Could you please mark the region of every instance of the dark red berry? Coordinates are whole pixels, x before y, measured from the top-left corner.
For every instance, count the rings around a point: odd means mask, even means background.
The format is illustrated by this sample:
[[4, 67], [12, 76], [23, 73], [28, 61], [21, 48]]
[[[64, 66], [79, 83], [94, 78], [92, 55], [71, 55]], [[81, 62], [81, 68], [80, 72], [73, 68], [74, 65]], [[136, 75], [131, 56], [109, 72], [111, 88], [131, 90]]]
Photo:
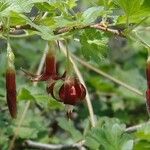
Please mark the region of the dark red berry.
[[80, 81], [75, 78], [70, 78], [70, 77], [66, 79], [63, 78], [55, 80], [49, 82], [49, 84], [47, 88], [47, 92], [55, 99], [64, 103], [65, 104], [75, 105], [76, 104], [85, 98], [86, 94], [86, 90], [84, 86], [80, 83]]
[[86, 90], [84, 86], [82, 86], [84, 85], [80, 83], [79, 80], [75, 79], [75, 87], [77, 91], [79, 96], [80, 96], [79, 99], [81, 99], [81, 100], [85, 98], [86, 94]]
[[76, 104], [85, 98], [86, 92], [85, 88], [77, 79], [71, 78], [67, 78], [69, 79], [66, 79], [64, 83], [60, 89], [59, 92], [60, 100], [65, 104], [75, 105]]
[[6, 70], [6, 90], [7, 102], [10, 114], [11, 114], [12, 118], [16, 118], [17, 112], [16, 96], [16, 74], [14, 69], [9, 68], [9, 69]]

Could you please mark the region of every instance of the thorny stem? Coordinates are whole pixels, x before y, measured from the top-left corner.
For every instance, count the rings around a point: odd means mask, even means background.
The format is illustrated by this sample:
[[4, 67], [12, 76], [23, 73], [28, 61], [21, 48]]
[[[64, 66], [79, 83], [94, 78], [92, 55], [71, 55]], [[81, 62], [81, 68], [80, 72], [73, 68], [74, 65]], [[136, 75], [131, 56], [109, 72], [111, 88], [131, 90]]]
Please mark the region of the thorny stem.
[[[87, 106], [89, 111], [90, 119], [92, 127], [95, 127], [96, 123], [95, 120], [94, 113], [92, 105], [89, 94], [87, 89], [86, 88], [87, 93], [86, 94], [86, 99], [85, 97], [87, 104]], [[73, 66], [74, 69], [81, 83], [86, 87], [85, 83], [81, 74], [76, 64], [70, 56], [70, 61], [72, 62]], [[66, 55], [66, 49], [62, 42], [59, 42], [59, 44], [60, 48], [65, 55]]]

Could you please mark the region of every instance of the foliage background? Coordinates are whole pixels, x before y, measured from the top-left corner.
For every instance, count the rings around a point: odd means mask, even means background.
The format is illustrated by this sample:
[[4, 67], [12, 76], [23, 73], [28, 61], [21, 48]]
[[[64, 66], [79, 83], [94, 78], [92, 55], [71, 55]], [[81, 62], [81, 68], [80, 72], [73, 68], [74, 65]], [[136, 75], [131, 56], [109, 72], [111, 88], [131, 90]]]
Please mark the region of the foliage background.
[[[42, 143], [57, 144], [71, 144], [85, 139], [85, 145], [87, 149], [122, 150], [146, 150], [150, 149], [150, 127], [146, 125], [133, 133], [124, 133], [125, 128], [148, 121], [149, 118], [146, 109], [145, 99], [146, 83], [146, 77], [145, 73], [147, 54], [147, 48], [150, 44], [150, 31], [149, 27], [150, 21], [149, 17], [150, 13], [150, 4], [149, 0], [131, 0], [129, 6], [129, 1], [125, 0], [103, 0], [85, 1], [67, 0], [63, 1], [57, 0], [53, 1], [35, 0], [28, 1], [24, 0], [2, 0], [0, 3], [0, 15], [2, 30], [1, 30], [0, 53], [0, 149], [7, 150], [11, 141], [27, 101], [32, 101], [20, 128], [15, 144], [15, 150], [22, 148], [27, 150], [28, 148], [23, 147], [23, 143], [28, 139]], [[86, 103], [82, 103], [75, 107], [73, 115], [73, 120], [68, 121], [66, 117], [65, 106], [48, 96], [46, 92], [46, 83], [38, 83], [36, 87], [26, 78], [20, 69], [22, 67], [32, 72], [36, 72], [43, 54], [47, 40], [63, 40], [66, 39], [68, 44], [68, 49], [77, 56], [82, 59], [112, 76], [133, 87], [140, 90], [144, 96], [140, 96], [100, 75], [96, 73], [76, 62], [81, 72], [88, 89], [97, 122], [96, 127], [91, 128], [88, 109]], [[24, 25], [28, 24], [37, 30], [26, 29], [26, 32], [19, 30], [14, 34], [10, 32], [10, 38], [11, 46], [15, 55], [15, 65], [17, 73], [18, 112], [18, 116], [16, 120], [11, 120], [7, 107], [5, 92], [6, 48], [6, 32], [8, 28], [7, 23], [8, 16], [10, 19], [10, 25], [11, 29], [17, 25]], [[108, 23], [110, 28], [124, 31], [126, 38], [122, 37], [106, 32], [90, 28], [81, 30], [75, 29], [73, 27], [88, 25], [100, 22], [101, 21]], [[66, 63], [66, 59], [63, 53], [56, 46], [56, 50], [61, 74], [65, 69]], [[70, 32], [56, 35], [52, 32], [62, 27], [73, 28]], [[42, 17], [45, 12], [49, 13], [43, 20]]]

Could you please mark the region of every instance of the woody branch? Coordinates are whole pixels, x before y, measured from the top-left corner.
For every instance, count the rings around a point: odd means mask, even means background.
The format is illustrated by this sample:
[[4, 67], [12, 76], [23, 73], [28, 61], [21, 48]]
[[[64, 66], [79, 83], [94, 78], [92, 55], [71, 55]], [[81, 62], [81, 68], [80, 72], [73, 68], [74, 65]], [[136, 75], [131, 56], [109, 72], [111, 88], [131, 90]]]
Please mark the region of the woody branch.
[[[74, 31], [76, 30], [80, 30], [88, 28], [91, 28], [103, 31], [104, 32], [106, 32], [116, 35], [123, 37], [125, 37], [124, 32], [118, 29], [113, 29], [106, 26], [102, 23], [101, 22], [99, 23], [88, 25], [84, 25], [80, 26], [82, 25], [77, 26], [67, 27], [58, 28], [52, 32], [56, 35], [61, 34]], [[19, 30], [28, 30], [37, 31], [37, 29], [33, 27], [28, 24], [24, 25], [20, 25], [12, 26], [10, 27], [11, 31], [10, 33], [12, 34], [18, 31]], [[1, 25], [0, 30], [3, 30], [3, 26], [2, 27]]]

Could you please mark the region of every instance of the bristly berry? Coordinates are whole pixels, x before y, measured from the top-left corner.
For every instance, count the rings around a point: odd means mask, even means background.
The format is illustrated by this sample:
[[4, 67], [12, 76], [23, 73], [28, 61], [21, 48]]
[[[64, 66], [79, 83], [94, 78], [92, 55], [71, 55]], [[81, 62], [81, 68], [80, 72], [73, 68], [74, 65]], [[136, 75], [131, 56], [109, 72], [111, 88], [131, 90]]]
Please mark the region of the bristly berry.
[[17, 114], [17, 110], [16, 95], [16, 74], [14, 69], [8, 68], [6, 71], [6, 90], [7, 102], [10, 114], [11, 114], [12, 118], [16, 118]]
[[55, 81], [49, 85], [48, 89], [47, 87], [47, 92], [51, 94], [51, 96], [57, 100], [58, 100], [64, 103], [65, 104], [74, 105], [81, 101], [85, 98], [86, 94], [86, 90], [85, 88], [79, 80], [75, 78], [69, 77], [68, 78]]
[[66, 79], [64, 83], [60, 89], [59, 93], [60, 99], [64, 104], [76, 105], [74, 104], [76, 104], [85, 98], [86, 92], [85, 87], [79, 82], [80, 81], [74, 78], [69, 78], [67, 79]]

